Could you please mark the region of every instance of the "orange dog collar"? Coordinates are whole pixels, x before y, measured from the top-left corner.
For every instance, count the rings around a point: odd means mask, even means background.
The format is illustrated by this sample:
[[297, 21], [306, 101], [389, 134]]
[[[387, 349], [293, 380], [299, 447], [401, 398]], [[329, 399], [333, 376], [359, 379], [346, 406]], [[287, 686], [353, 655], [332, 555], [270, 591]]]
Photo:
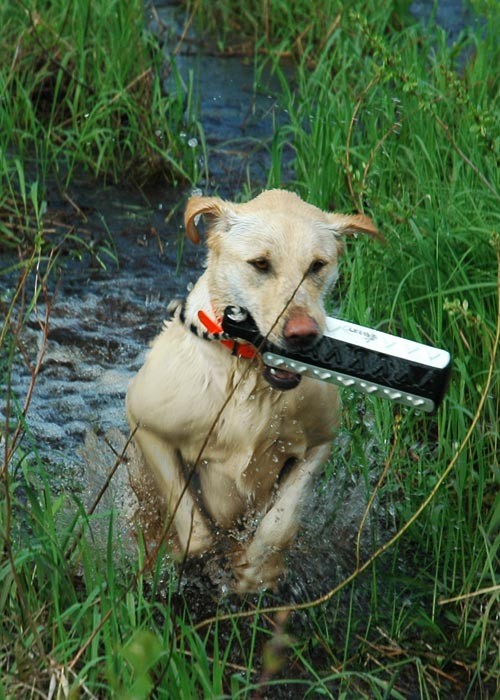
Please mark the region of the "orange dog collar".
[[212, 319], [201, 309], [198, 313], [198, 318], [202, 325], [207, 329], [210, 334], [223, 337], [217, 338], [218, 340], [230, 350], [232, 354], [239, 357], [243, 357], [247, 359], [252, 359], [257, 356], [258, 352], [254, 346], [248, 343], [239, 343], [234, 340], [225, 339], [223, 329], [219, 322]]

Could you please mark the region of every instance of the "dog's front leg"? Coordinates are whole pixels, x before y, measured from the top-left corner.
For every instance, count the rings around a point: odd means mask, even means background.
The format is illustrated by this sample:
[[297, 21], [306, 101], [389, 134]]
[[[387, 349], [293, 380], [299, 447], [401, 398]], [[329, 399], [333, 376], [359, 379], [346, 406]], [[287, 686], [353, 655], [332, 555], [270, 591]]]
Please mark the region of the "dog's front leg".
[[330, 454], [331, 445], [327, 444], [310, 449], [303, 459], [297, 461], [280, 485], [272, 508], [266, 513], [259, 525], [251, 542], [239, 556], [235, 563], [236, 589], [239, 593], [251, 592], [273, 588], [284, 569], [284, 553], [298, 530], [303, 505], [311, 490], [315, 476]]
[[173, 526], [178, 539], [181, 550], [191, 555], [201, 554], [209, 549], [212, 544], [213, 536], [199, 510], [188, 485], [187, 485], [180, 452], [154, 433], [143, 428], [138, 428], [135, 434], [134, 439], [143, 455], [145, 467], [150, 469], [167, 504], [166, 518], [173, 516]]

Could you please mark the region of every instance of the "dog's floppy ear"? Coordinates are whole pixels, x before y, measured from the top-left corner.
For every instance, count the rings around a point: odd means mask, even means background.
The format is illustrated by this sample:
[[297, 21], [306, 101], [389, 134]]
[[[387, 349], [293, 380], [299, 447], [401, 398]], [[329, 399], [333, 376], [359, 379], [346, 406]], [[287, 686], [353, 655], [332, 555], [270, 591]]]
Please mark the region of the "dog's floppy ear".
[[336, 235], [340, 236], [347, 235], [356, 235], [360, 233], [367, 234], [381, 241], [385, 241], [383, 235], [379, 232], [371, 218], [363, 214], [347, 215], [332, 213], [328, 214], [329, 222]]
[[224, 201], [217, 197], [193, 196], [188, 200], [184, 216], [184, 222], [187, 236], [193, 243], [198, 244], [200, 241], [200, 235], [196, 225], [198, 218], [202, 215], [209, 215], [215, 217], [220, 217], [225, 213], [226, 209]]

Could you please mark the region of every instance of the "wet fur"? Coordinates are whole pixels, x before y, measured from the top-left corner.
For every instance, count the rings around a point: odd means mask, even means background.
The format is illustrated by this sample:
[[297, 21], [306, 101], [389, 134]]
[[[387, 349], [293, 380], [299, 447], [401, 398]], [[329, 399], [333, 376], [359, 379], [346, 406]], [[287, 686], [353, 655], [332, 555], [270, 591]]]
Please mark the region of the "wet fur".
[[[155, 340], [139, 373], [131, 382], [127, 396], [127, 415], [131, 429], [136, 429], [135, 442], [143, 458], [146, 480], [152, 476], [168, 512], [175, 513], [173, 528], [179, 550], [195, 556], [216, 547], [222, 539], [233, 543], [228, 552], [236, 591], [244, 592], [273, 587], [284, 570], [284, 554], [299, 528], [301, 508], [317, 474], [329, 455], [331, 441], [339, 420], [340, 403], [336, 387], [304, 377], [297, 388], [284, 392], [270, 386], [262, 374], [262, 362], [234, 357], [220, 342], [204, 340], [189, 331], [189, 323], [199, 327], [198, 310], [203, 310], [211, 317], [222, 317], [225, 306], [237, 304], [249, 310], [263, 334], [270, 332], [270, 340], [283, 347], [307, 332], [322, 332], [325, 323], [324, 296], [337, 279], [337, 265], [344, 234], [362, 232], [377, 235], [373, 222], [363, 215], [349, 216], [324, 212], [284, 190], [271, 190], [242, 205], [212, 197], [192, 197], [187, 204], [185, 222], [188, 238], [199, 243], [198, 218], [203, 215], [207, 224], [208, 266], [186, 299], [186, 324], [176, 315]], [[258, 270], [255, 261], [268, 261], [268, 270]], [[194, 465], [194, 478], [187, 489], [183, 488]], [[214, 425], [218, 413], [228, 399], [218, 422]]]

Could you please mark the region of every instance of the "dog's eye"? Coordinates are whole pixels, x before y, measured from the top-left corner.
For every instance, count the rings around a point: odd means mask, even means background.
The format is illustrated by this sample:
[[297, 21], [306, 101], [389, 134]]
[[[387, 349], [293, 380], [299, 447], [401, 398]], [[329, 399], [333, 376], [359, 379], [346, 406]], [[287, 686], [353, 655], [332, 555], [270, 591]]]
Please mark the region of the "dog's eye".
[[259, 258], [252, 260], [248, 261], [253, 267], [261, 272], [268, 272], [270, 269], [270, 263], [268, 259], [261, 257], [263, 258]]
[[316, 274], [320, 272], [322, 268], [326, 266], [327, 264], [326, 260], [319, 259], [312, 262], [309, 269], [309, 273]]

